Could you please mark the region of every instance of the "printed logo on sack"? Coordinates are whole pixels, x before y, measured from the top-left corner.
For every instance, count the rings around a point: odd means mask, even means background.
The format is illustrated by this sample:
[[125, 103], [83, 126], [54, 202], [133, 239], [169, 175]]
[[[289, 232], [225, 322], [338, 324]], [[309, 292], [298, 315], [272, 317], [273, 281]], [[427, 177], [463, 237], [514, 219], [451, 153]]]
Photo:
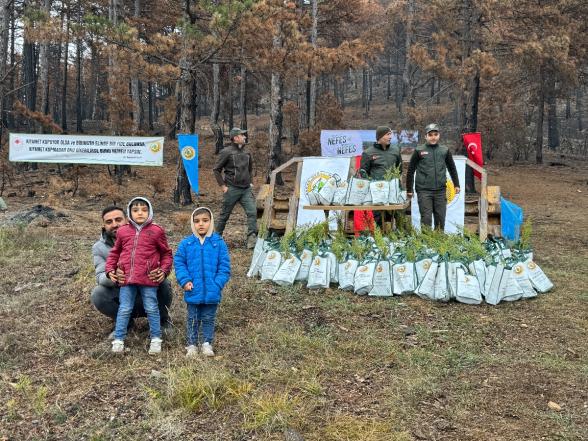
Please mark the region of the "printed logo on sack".
[[470, 280], [468, 276], [464, 276], [464, 281], [465, 283], [469, 283]]
[[398, 267], [397, 270], [398, 273], [402, 274], [406, 272], [406, 266], [404, 265], [402, 265]]
[[154, 143], [150, 143], [148, 147], [149, 147], [150, 151], [154, 153], [158, 153], [161, 149], [161, 143], [159, 142], [152, 142]]
[[376, 269], [376, 272], [381, 273], [383, 270], [383, 266], [379, 264]]
[[429, 261], [425, 261], [423, 264], [423, 268], [424, 270], [428, 270], [430, 268], [431, 264], [431, 262]]
[[529, 261], [528, 268], [532, 270], [536, 268], [536, 264], [535, 263], [531, 261], [530, 263]]
[[328, 181], [334, 174], [330, 173], [326, 171], [319, 171], [313, 175], [306, 181], [305, 188], [307, 194], [313, 191], [320, 191], [324, 185], [326, 185]]
[[517, 275], [522, 273], [523, 271], [523, 269], [521, 265], [516, 265], [513, 269], [513, 270]]
[[267, 259], [270, 260], [272, 260], [276, 258], [277, 257], [277, 253], [273, 252], [271, 252], [267, 255]]
[[308, 257], [308, 253], [305, 251], [304, 251], [301, 256], [302, 261], [303, 260], [307, 258]]
[[368, 267], [366, 266], [362, 266], [358, 268], [358, 271], [362, 273], [364, 273], [368, 271]]
[[375, 186], [377, 187], [375, 188], [382, 189], [384, 187], [384, 183], [382, 182], [377, 182]]
[[359, 183], [358, 181], [356, 185], [358, 189], [363, 189], [365, 187], [365, 183], [361, 181]]
[[195, 150], [193, 147], [189, 146], [184, 146], [186, 147], [182, 148], [181, 153], [182, 157], [187, 160], [192, 160], [195, 156], [196, 155]]
[[347, 270], [351, 267], [351, 262], [347, 262], [344, 267], [346, 271]]
[[314, 265], [317, 266], [319, 266], [321, 261], [320, 258], [317, 257], [314, 261]]

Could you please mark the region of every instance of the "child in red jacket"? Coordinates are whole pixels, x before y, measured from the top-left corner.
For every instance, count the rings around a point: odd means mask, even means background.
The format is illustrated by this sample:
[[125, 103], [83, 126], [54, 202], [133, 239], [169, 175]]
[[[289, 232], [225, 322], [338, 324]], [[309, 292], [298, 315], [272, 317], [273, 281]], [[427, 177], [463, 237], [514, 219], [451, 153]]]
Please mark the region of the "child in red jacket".
[[159, 226], [152, 223], [153, 211], [151, 204], [146, 198], [138, 197], [131, 200], [128, 205], [127, 212], [130, 223], [119, 228], [117, 232], [115, 244], [108, 256], [106, 263], [106, 272], [108, 277], [115, 282], [119, 281], [115, 272], [119, 269], [125, 274], [124, 283], [120, 290], [119, 298], [120, 302], [115, 325], [115, 338], [112, 344], [112, 352], [123, 352], [128, 323], [133, 309], [137, 292], [141, 294], [145, 311], [149, 322], [151, 340], [149, 354], [157, 354], [161, 352], [161, 333], [160, 318], [157, 297], [157, 288], [159, 283], [151, 280], [148, 275], [153, 270], [159, 268], [167, 275], [170, 271], [172, 266], [172, 252], [167, 242], [165, 231]]

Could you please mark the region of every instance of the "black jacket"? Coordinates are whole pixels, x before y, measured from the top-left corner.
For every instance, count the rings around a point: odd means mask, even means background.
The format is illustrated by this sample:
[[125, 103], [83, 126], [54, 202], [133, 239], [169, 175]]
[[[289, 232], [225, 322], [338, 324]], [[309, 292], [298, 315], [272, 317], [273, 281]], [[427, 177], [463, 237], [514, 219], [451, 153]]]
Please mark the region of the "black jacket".
[[253, 170], [253, 166], [251, 154], [235, 145], [231, 144], [223, 149], [220, 153], [217, 161], [213, 169], [214, 174], [219, 186], [225, 185], [243, 188], [248, 188], [252, 182]]
[[381, 180], [388, 169], [399, 166], [402, 172], [402, 160], [400, 150], [397, 145], [389, 145], [387, 149], [384, 149], [379, 143], [374, 143], [363, 151], [360, 164], [360, 169], [364, 170], [372, 180]]
[[[455, 187], [459, 187], [459, 181], [454, 161], [451, 153], [447, 147], [438, 144], [434, 145], [425, 144], [417, 147], [414, 151], [409, 163], [407, 178], [407, 192], [413, 192], [413, 182], [415, 182], [415, 191], [425, 190], [432, 191], [446, 189], [446, 171], [448, 171]], [[416, 182], [415, 179], [415, 171], [416, 173]]]

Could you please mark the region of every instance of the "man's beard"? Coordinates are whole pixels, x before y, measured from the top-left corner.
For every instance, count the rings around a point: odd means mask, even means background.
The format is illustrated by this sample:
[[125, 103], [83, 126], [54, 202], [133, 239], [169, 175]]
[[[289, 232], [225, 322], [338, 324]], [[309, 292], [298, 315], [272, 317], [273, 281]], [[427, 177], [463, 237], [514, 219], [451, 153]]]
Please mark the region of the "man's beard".
[[112, 231], [106, 230], [104, 227], [103, 229], [103, 233], [105, 240], [109, 243], [113, 245], [116, 239], [116, 236], [117, 230]]

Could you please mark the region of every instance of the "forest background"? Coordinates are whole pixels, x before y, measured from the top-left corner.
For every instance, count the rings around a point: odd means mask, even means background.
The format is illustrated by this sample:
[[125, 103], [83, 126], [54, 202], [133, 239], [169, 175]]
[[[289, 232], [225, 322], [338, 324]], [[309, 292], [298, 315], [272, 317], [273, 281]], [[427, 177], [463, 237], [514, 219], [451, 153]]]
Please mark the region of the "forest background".
[[[0, 0], [0, 81], [2, 140], [8, 130], [45, 133], [79, 133], [123, 135], [194, 133], [214, 134], [217, 152], [228, 126], [249, 127], [248, 115], [270, 115], [257, 142], [268, 160], [266, 174], [285, 161], [283, 143], [290, 142], [290, 154], [317, 154], [319, 130], [343, 128], [372, 128], [383, 122], [397, 129], [421, 129], [426, 122], [435, 121], [443, 125], [445, 139], [459, 145], [459, 133], [478, 130], [483, 133], [485, 155], [489, 159], [500, 153], [514, 161], [533, 159], [542, 164], [544, 144], [551, 150], [586, 155], [588, 145], [585, 129], [588, 5], [580, 0], [552, 1], [465, 0], [403, 1], [332, 0], [328, 1], [145, 1], [32, 1]], [[377, 120], [365, 127], [342, 116], [345, 108], [358, 108], [366, 120], [376, 105], [385, 105], [386, 121]], [[175, 199], [185, 204], [192, 200], [180, 164]]]

